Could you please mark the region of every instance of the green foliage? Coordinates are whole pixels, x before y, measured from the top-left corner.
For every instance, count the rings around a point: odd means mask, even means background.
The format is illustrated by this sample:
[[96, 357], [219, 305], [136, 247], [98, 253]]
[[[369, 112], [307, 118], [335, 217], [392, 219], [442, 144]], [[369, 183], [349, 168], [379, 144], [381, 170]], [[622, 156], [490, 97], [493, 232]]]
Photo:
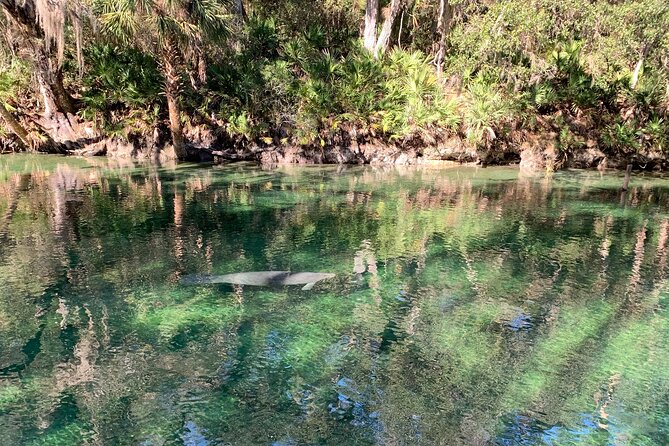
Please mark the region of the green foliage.
[[655, 117], [648, 121], [645, 126], [640, 131], [642, 137], [651, 147], [661, 151], [666, 151], [669, 147], [669, 125], [664, 118]]
[[[30, 83], [30, 71], [28, 66], [19, 58], [12, 57], [8, 59], [0, 57], [0, 107], [4, 107], [8, 111], [12, 113], [16, 111], [18, 106], [21, 105], [21, 100], [29, 89]], [[14, 133], [7, 127], [4, 119], [0, 119], [0, 150], [4, 149], [4, 140]]]
[[[329, 0], [322, 2], [252, 0], [241, 3], [248, 15], [242, 15], [238, 2], [210, 0], [135, 3], [131, 0], [94, 0], [91, 11], [103, 31], [95, 35], [85, 30], [83, 79], [74, 74], [74, 45], [66, 39], [64, 74], [83, 106], [79, 115], [110, 132], [123, 132], [124, 127], [141, 128], [157, 124], [166, 114], [164, 96], [174, 97], [181, 123], [211, 125], [217, 135], [225, 131], [235, 143], [259, 142], [277, 144], [330, 144], [343, 137], [370, 138], [396, 144], [431, 144], [455, 134], [471, 146], [508, 146], [522, 140], [522, 132], [556, 132], [561, 146], [579, 151], [585, 139], [596, 141], [608, 150], [639, 153], [667, 147], [666, 124], [669, 119], [669, 67], [665, 59], [669, 45], [669, 6], [665, 0], [639, 0], [623, 2], [572, 0], [447, 1], [442, 52], [439, 22], [440, 2], [404, 1], [391, 35], [389, 50], [378, 58], [362, 47], [360, 34], [366, 3], [355, 0]], [[0, 49], [3, 69], [0, 96], [17, 77], [10, 68], [21, 42], [9, 40]], [[443, 55], [443, 76], [439, 76], [435, 65], [438, 53]], [[37, 96], [34, 84], [31, 92], [21, 86], [22, 95]], [[23, 101], [35, 108], [38, 100]], [[389, 1], [381, 1], [381, 10], [389, 6]], [[31, 83], [23, 72], [21, 82]]]
[[466, 99], [465, 118], [465, 122], [467, 138], [475, 144], [488, 143], [492, 142], [497, 136], [494, 129], [501, 127], [504, 121], [512, 116], [513, 111], [512, 106], [509, 101], [505, 98], [499, 86], [487, 82], [481, 77], [479, 77], [469, 85]]
[[[491, 85], [496, 85], [500, 95], [508, 95], [518, 118], [541, 114], [550, 115], [556, 112], [572, 121], [583, 121], [583, 114], [589, 115], [590, 128], [579, 132], [601, 132], [593, 138], [599, 139], [610, 149], [634, 152], [652, 147], [663, 147], [660, 120], [665, 120], [669, 112], [666, 99], [669, 71], [662, 55], [669, 46], [669, 8], [665, 2], [654, 0], [615, 3], [602, 1], [592, 2], [573, 0], [558, 2], [547, 0], [533, 0], [529, 2], [470, 2], [465, 6], [449, 38], [451, 50], [446, 62], [446, 71], [453, 78], [457, 78], [472, 96], [464, 107], [465, 122], [472, 121], [466, 133], [478, 141], [486, 131], [491, 137], [500, 114], [495, 115], [495, 92], [471, 93], [482, 76]], [[578, 139], [584, 138], [563, 125], [559, 139], [567, 146], [579, 146]], [[636, 86], [632, 82], [633, 72], [638, 63], [641, 68]], [[490, 97], [490, 102], [482, 101], [481, 97]], [[488, 120], [481, 118], [488, 115], [496, 118]]]
[[606, 127], [603, 134], [603, 143], [610, 147], [625, 150], [631, 149], [635, 151], [639, 149], [640, 145], [638, 140], [639, 138], [639, 131], [636, 123], [632, 121], [628, 122], [617, 121]]
[[147, 2], [136, 4], [131, 0], [95, 0], [92, 5], [102, 24], [103, 30], [106, 34], [127, 45], [136, 46], [157, 54], [178, 45], [183, 49], [187, 49], [207, 39], [216, 40], [222, 39], [228, 34], [227, 11], [224, 4], [218, 0], [197, 0], [190, 2], [179, 0], [172, 1], [162, 4]]
[[538, 108], [554, 106], [559, 100], [559, 96], [557, 91], [555, 87], [549, 83], [545, 82], [532, 86], [529, 92], [532, 104]]
[[248, 117], [243, 111], [240, 115], [231, 115], [228, 119], [227, 130], [231, 136], [237, 135], [245, 137], [250, 139], [252, 135]]
[[149, 56], [136, 50], [104, 44], [90, 47], [88, 54], [88, 65], [82, 80], [82, 98], [83, 106], [79, 113], [85, 119], [91, 120], [103, 126], [107, 132], [112, 132], [116, 129], [142, 122], [149, 124], [155, 123], [161, 102], [161, 78], [154, 60]]
[[84, 88], [84, 101], [97, 110], [105, 110], [99, 105], [105, 102], [110, 109], [118, 104], [129, 107], [139, 107], [157, 99], [160, 93], [161, 80], [155, 61], [145, 54], [132, 49], [122, 48], [106, 44], [90, 46], [87, 56], [88, 67], [82, 80]]
[[0, 100], [6, 104], [10, 101], [16, 103], [17, 96], [23, 93], [28, 87], [30, 83], [30, 71], [26, 64], [19, 58], [12, 58], [7, 64], [0, 62]]
[[428, 131], [436, 127], [454, 129], [459, 123], [459, 117], [457, 113], [455, 102], [446, 99], [442, 85], [439, 83], [430, 59], [419, 52], [410, 53], [399, 50], [395, 50], [388, 55], [388, 62], [384, 67], [385, 80], [383, 85], [384, 97], [381, 102], [382, 126], [383, 131], [394, 137], [403, 137]]
[[221, 112], [236, 106], [244, 111], [229, 117], [227, 131], [251, 139], [271, 133], [280, 139], [293, 138], [300, 143], [312, 143], [321, 138], [329, 138], [342, 129], [356, 128], [361, 131], [383, 134], [390, 138], [404, 138], [414, 136], [425, 136], [438, 127], [455, 129], [459, 121], [455, 103], [446, 99], [445, 92], [439, 83], [429, 57], [417, 52], [392, 51], [383, 59], [375, 59], [369, 52], [358, 46], [346, 55], [338, 57], [324, 48], [326, 41], [322, 29], [313, 26], [298, 38], [283, 42], [279, 40], [274, 21], [251, 18], [247, 27], [248, 45], [232, 61], [214, 67], [209, 88], [218, 95]]
[[[653, 30], [634, 32], [615, 30], [607, 15], [615, 9], [621, 21], [625, 14], [639, 14], [658, 6], [651, 1], [618, 8], [601, 3], [589, 4], [576, 0], [558, 4], [545, 0], [533, 0], [529, 6], [518, 2], [482, 4], [452, 2], [454, 16], [449, 35], [445, 70], [452, 80], [458, 77], [463, 88], [455, 96], [438, 80], [430, 57], [419, 51], [392, 50], [379, 60], [355, 43], [349, 42], [346, 52], [333, 42], [332, 29], [322, 24], [305, 25], [288, 31], [280, 27], [282, 17], [262, 9], [264, 16], [252, 16], [246, 25], [242, 49], [218, 68], [210, 90], [217, 96], [223, 116], [230, 116], [228, 129], [247, 139], [265, 138], [306, 143], [328, 140], [342, 130], [355, 129], [363, 134], [381, 136], [390, 140], [404, 140], [416, 137], [431, 143], [439, 132], [462, 132], [473, 145], [487, 145], [504, 136], [515, 121], [536, 122], [536, 114], [560, 111], [574, 117], [584, 113], [599, 113], [601, 130], [612, 123], [619, 109], [632, 107], [640, 129], [653, 119], [662, 119], [662, 96], [667, 84], [665, 69], [659, 69], [657, 55], [650, 50], [636, 89], [630, 89], [630, 70], [607, 71], [598, 42], [603, 40], [592, 32], [592, 23], [598, 23], [625, 39], [624, 45], [634, 46], [634, 38], [662, 43], [664, 36], [660, 23], [668, 19], [662, 7], [655, 21], [646, 15], [645, 22]], [[574, 150], [582, 146], [583, 137], [567, 126], [560, 138], [561, 144]], [[644, 131], [644, 145], [661, 145], [661, 126], [654, 124]], [[429, 39], [412, 23], [404, 36], [414, 49], [422, 39]], [[416, 3], [410, 7], [415, 15], [429, 21], [434, 7]], [[633, 139], [626, 138], [614, 145], [620, 149]], [[246, 121], [237, 132], [242, 115]], [[628, 57], [630, 67], [634, 67], [634, 58]], [[457, 101], [446, 98], [459, 96]]]

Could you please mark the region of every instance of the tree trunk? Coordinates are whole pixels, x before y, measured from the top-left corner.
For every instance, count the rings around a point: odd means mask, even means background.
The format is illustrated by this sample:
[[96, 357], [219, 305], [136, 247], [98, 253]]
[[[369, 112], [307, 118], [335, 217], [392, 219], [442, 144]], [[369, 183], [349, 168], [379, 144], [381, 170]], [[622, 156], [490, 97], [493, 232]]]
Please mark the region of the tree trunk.
[[624, 192], [628, 191], [629, 187], [629, 184], [633, 167], [633, 164], [629, 163], [627, 166], [625, 175], [623, 185], [621, 190]]
[[207, 63], [206, 59], [203, 54], [198, 57], [198, 76], [201, 87], [205, 85], [207, 81]]
[[402, 12], [400, 20], [398, 35], [398, 43], [397, 41], [398, 47], [401, 51], [402, 50], [401, 37], [402, 39], [403, 27], [404, 19], [405, 15], [405, 11], [402, 11]]
[[57, 103], [56, 96], [49, 83], [44, 72], [38, 69], [36, 74], [40, 91], [42, 97], [44, 110], [44, 114], [45, 118], [51, 118], [60, 110]]
[[50, 86], [54, 94], [59, 111], [66, 113], [73, 114], [77, 113], [77, 109], [75, 101], [69, 93], [64, 87], [62, 69], [58, 68], [56, 71], [53, 81]]
[[246, 22], [246, 16], [247, 18], [246, 11], [244, 5], [243, 0], [236, 0], [236, 8], [237, 12], [244, 22], [245, 20]]
[[26, 130], [6, 108], [5, 105], [0, 102], [0, 115], [3, 119], [9, 128], [30, 151], [31, 147], [29, 134]]
[[32, 137], [27, 131], [5, 107], [4, 104], [0, 103], [0, 115], [10, 129], [20, 140], [25, 146], [27, 150], [40, 152], [53, 153], [68, 153], [66, 148], [62, 143], [57, 143], [49, 133], [47, 129], [41, 128], [45, 133], [36, 138]]
[[75, 101], [64, 87], [62, 71], [60, 68], [55, 68], [52, 62], [44, 49], [38, 47], [40, 45], [34, 45], [34, 55], [37, 68], [37, 77], [40, 90], [44, 103], [45, 113], [45, 117], [50, 118], [56, 113], [71, 114], [75, 114], [76, 110]]
[[53, 61], [44, 42], [46, 38], [37, 16], [34, 1], [0, 0], [0, 5], [12, 20], [16, 35], [21, 36], [23, 44], [33, 60], [41, 94], [44, 100], [45, 117], [50, 118], [57, 112], [74, 114], [76, 110], [75, 102], [71, 96], [64, 87], [62, 71], [57, 62]]
[[443, 73], [443, 69], [445, 54], [446, 38], [450, 30], [450, 24], [452, 17], [452, 6], [450, 5], [449, 0], [440, 0], [440, 4], [439, 15], [437, 25], [437, 32], [439, 36], [439, 40], [435, 63], [436, 63], [437, 73], [440, 78]]
[[180, 108], [178, 103], [178, 99], [174, 92], [168, 87], [166, 93], [170, 126], [172, 141], [177, 158], [182, 161], [187, 158], [187, 154], [184, 141], [182, 125], [180, 119]]
[[382, 28], [375, 46], [375, 54], [378, 55], [385, 52], [387, 50], [394, 24], [402, 6], [402, 0], [392, 0], [384, 21]]
[[200, 43], [193, 45], [193, 51], [192, 64], [194, 68], [188, 70], [191, 83], [194, 90], [199, 92], [206, 84], [207, 63]]
[[632, 75], [630, 83], [630, 89], [635, 90], [638, 84], [639, 78], [640, 78], [643, 67], [644, 61], [644, 56], [641, 56], [637, 63], [633, 72]]
[[173, 144], [176, 156], [180, 160], [185, 160], [187, 157], [183, 134], [183, 127], [181, 121], [181, 112], [178, 100], [180, 91], [180, 78], [179, 73], [175, 64], [176, 55], [172, 45], [171, 46], [169, 40], [165, 45], [163, 52], [163, 58], [162, 65], [165, 84], [165, 92], [167, 101], [170, 129]]
[[376, 31], [379, 6], [379, 0], [367, 0], [366, 4], [365, 19], [363, 37], [364, 47], [370, 51], [374, 51], [376, 42]]

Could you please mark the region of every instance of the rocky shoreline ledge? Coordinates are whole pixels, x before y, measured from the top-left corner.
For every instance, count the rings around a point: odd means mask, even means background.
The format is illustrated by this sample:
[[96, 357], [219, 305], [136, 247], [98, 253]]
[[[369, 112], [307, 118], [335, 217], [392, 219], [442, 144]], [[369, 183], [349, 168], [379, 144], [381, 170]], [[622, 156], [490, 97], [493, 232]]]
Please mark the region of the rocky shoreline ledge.
[[[432, 164], [474, 164], [486, 166], [503, 165], [517, 165], [526, 170], [555, 170], [567, 168], [600, 169], [625, 169], [631, 164], [634, 170], [659, 171], [666, 170], [669, 166], [665, 156], [662, 152], [638, 154], [604, 153], [593, 140], [579, 151], [562, 152], [557, 149], [554, 135], [547, 134], [539, 136], [525, 135], [524, 141], [502, 143], [484, 150], [471, 147], [459, 138], [454, 137], [437, 144], [427, 145], [394, 145], [381, 141], [358, 141], [350, 138], [339, 141], [331, 141], [321, 146], [247, 143], [243, 144], [231, 144], [217, 140], [203, 132], [190, 139], [193, 143], [188, 146], [189, 161], [224, 163], [240, 161], [256, 162], [261, 165], [292, 164], [357, 164], [406, 166]], [[82, 144], [67, 153], [82, 156], [106, 156], [112, 158], [165, 161], [176, 160], [176, 154], [170, 143], [156, 133], [151, 136], [124, 138], [104, 138]]]

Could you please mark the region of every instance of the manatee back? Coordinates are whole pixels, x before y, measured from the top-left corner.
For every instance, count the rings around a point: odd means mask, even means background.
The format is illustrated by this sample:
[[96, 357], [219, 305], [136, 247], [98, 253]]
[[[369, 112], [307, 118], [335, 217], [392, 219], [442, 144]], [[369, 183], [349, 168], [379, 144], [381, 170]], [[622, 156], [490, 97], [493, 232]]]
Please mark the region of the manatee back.
[[292, 285], [311, 284], [323, 280], [335, 277], [335, 275], [331, 273], [325, 273], [303, 272], [298, 272], [291, 274], [285, 278], [284, 285]]

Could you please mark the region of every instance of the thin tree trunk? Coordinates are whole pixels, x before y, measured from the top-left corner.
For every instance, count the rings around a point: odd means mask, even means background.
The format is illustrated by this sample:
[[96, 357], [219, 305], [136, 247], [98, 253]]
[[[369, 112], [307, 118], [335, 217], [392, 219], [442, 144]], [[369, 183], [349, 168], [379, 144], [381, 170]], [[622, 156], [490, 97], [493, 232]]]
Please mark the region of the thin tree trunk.
[[405, 11], [402, 11], [399, 28], [398, 35], [398, 47], [401, 51], [402, 49], [402, 45], [401, 41], [403, 30], [403, 26], [405, 14]]
[[375, 47], [375, 54], [377, 55], [386, 51], [388, 47], [394, 24], [402, 6], [402, 0], [392, 0], [387, 14], [385, 19]]
[[236, 6], [237, 12], [244, 22], [245, 21], [246, 21], [247, 16], [243, 1], [244, 0], [236, 0]]
[[621, 190], [624, 192], [628, 191], [629, 187], [629, 184], [633, 167], [633, 164], [629, 163], [627, 166], [625, 175], [623, 185]]
[[0, 102], [0, 115], [3, 119], [8, 127], [19, 139], [26, 147], [27, 149], [31, 149], [30, 138], [28, 133], [26, 130], [10, 112], [6, 109], [5, 105]]
[[195, 69], [189, 69], [189, 75], [192, 87], [196, 91], [200, 91], [202, 87], [206, 84], [207, 76], [206, 78], [207, 67], [207, 63], [201, 48], [201, 43], [195, 44], [193, 49], [194, 53], [192, 62]]
[[376, 31], [379, 7], [379, 0], [367, 0], [366, 5], [365, 18], [365, 22], [363, 36], [364, 47], [370, 51], [374, 51], [376, 43]]
[[632, 77], [630, 83], [630, 89], [635, 90], [637, 86], [640, 77], [644, 62], [644, 58], [642, 55], [638, 61], [632, 74]]
[[201, 86], [205, 85], [207, 81], [207, 62], [205, 57], [201, 54], [198, 58], [198, 75]]
[[440, 6], [437, 27], [437, 32], [439, 36], [439, 40], [436, 58], [436, 67], [438, 76], [441, 77], [443, 73], [443, 69], [445, 54], [446, 38], [450, 30], [450, 24], [452, 17], [452, 8], [448, 0], [440, 0]]
[[180, 77], [175, 62], [175, 55], [170, 42], [167, 42], [163, 51], [163, 71], [165, 83], [165, 91], [167, 102], [171, 136], [176, 156], [180, 160], [185, 160], [187, 157], [183, 134], [183, 127], [181, 121], [181, 112], [178, 100], [180, 89]]

